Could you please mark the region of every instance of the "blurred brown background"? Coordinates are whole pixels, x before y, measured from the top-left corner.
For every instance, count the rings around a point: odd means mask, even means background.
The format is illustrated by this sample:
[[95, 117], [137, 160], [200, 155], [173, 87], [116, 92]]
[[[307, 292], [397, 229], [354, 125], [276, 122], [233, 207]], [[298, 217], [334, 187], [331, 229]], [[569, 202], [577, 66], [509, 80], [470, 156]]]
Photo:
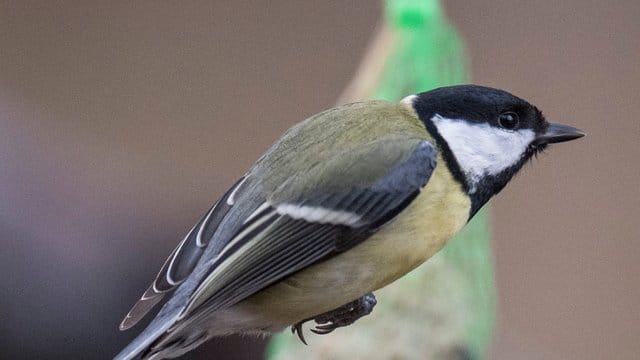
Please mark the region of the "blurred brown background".
[[[4, 358], [109, 358], [140, 330], [118, 333], [118, 322], [146, 286], [178, 240], [207, 207], [290, 125], [333, 104], [357, 65], [382, 11], [377, 0], [334, 2], [271, 1], [251, 4], [241, 1], [99, 3], [95, 2], [0, 2], [0, 268], [4, 282], [0, 290], [0, 348]], [[578, 142], [554, 147], [531, 166], [493, 203], [494, 243], [499, 291], [499, 322], [491, 359], [634, 359], [640, 352], [640, 232], [637, 217], [640, 212], [639, 122], [640, 1], [446, 1], [447, 12], [466, 40], [471, 57], [474, 82], [508, 89], [538, 105], [550, 118], [584, 128], [590, 136]], [[262, 350], [258, 340], [217, 340], [189, 358], [250, 359]], [[231, 348], [241, 343], [244, 353]]]

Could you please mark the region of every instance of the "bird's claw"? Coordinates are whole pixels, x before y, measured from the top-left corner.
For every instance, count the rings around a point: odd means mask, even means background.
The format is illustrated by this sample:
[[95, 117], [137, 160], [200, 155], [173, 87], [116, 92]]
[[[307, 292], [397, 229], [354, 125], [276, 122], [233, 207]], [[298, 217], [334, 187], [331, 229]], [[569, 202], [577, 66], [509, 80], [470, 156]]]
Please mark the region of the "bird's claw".
[[306, 319], [304, 320], [299, 322], [293, 325], [291, 328], [292, 333], [297, 334], [299, 338], [303, 344], [308, 345], [304, 337], [304, 335], [302, 325], [307, 321], [311, 319]]
[[307, 345], [303, 332], [302, 325], [308, 321], [314, 320], [317, 325], [311, 331], [316, 334], [323, 335], [330, 333], [338, 328], [350, 325], [360, 318], [371, 313], [377, 302], [373, 293], [369, 293], [352, 302], [331, 311], [319, 315], [313, 318], [308, 318], [297, 323], [292, 326], [292, 333], [296, 333], [302, 342]]

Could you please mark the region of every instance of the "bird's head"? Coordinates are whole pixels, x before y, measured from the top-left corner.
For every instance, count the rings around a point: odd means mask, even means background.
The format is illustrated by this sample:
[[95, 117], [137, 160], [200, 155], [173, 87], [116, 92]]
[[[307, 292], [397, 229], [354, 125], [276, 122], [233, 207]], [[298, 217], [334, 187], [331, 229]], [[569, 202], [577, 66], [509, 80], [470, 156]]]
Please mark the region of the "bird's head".
[[581, 130], [565, 125], [548, 122], [537, 108], [526, 101], [502, 90], [473, 85], [462, 85], [441, 88], [408, 97], [403, 101], [411, 104], [431, 134], [436, 140], [451, 171], [473, 200], [471, 216], [492, 196], [501, 190], [529, 159], [549, 144], [572, 140], [585, 136]]

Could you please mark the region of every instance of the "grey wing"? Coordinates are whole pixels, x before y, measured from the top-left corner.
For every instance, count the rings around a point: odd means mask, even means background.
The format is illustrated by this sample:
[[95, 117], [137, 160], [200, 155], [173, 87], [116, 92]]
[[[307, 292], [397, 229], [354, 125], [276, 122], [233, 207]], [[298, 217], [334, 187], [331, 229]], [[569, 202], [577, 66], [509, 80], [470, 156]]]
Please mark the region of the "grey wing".
[[347, 187], [341, 191], [320, 189], [314, 192], [308, 192], [306, 196], [272, 203], [268, 200], [249, 216], [237, 233], [213, 261], [210, 272], [198, 286], [181, 318], [203, 311], [209, 312], [232, 305], [291, 274], [338, 252], [346, 250], [364, 240], [403, 210], [419, 193], [426, 184], [436, 166], [437, 150], [426, 140], [416, 140], [410, 143], [402, 160], [390, 168], [385, 175], [365, 185], [360, 184]]

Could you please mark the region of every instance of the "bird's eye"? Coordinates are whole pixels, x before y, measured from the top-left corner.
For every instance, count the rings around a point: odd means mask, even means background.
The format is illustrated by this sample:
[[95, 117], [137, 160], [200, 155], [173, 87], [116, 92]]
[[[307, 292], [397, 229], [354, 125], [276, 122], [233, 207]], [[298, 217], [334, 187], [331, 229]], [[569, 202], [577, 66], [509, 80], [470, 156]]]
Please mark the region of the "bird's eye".
[[501, 127], [511, 130], [514, 129], [518, 126], [519, 122], [519, 118], [517, 114], [513, 112], [505, 112], [500, 115], [498, 120]]

